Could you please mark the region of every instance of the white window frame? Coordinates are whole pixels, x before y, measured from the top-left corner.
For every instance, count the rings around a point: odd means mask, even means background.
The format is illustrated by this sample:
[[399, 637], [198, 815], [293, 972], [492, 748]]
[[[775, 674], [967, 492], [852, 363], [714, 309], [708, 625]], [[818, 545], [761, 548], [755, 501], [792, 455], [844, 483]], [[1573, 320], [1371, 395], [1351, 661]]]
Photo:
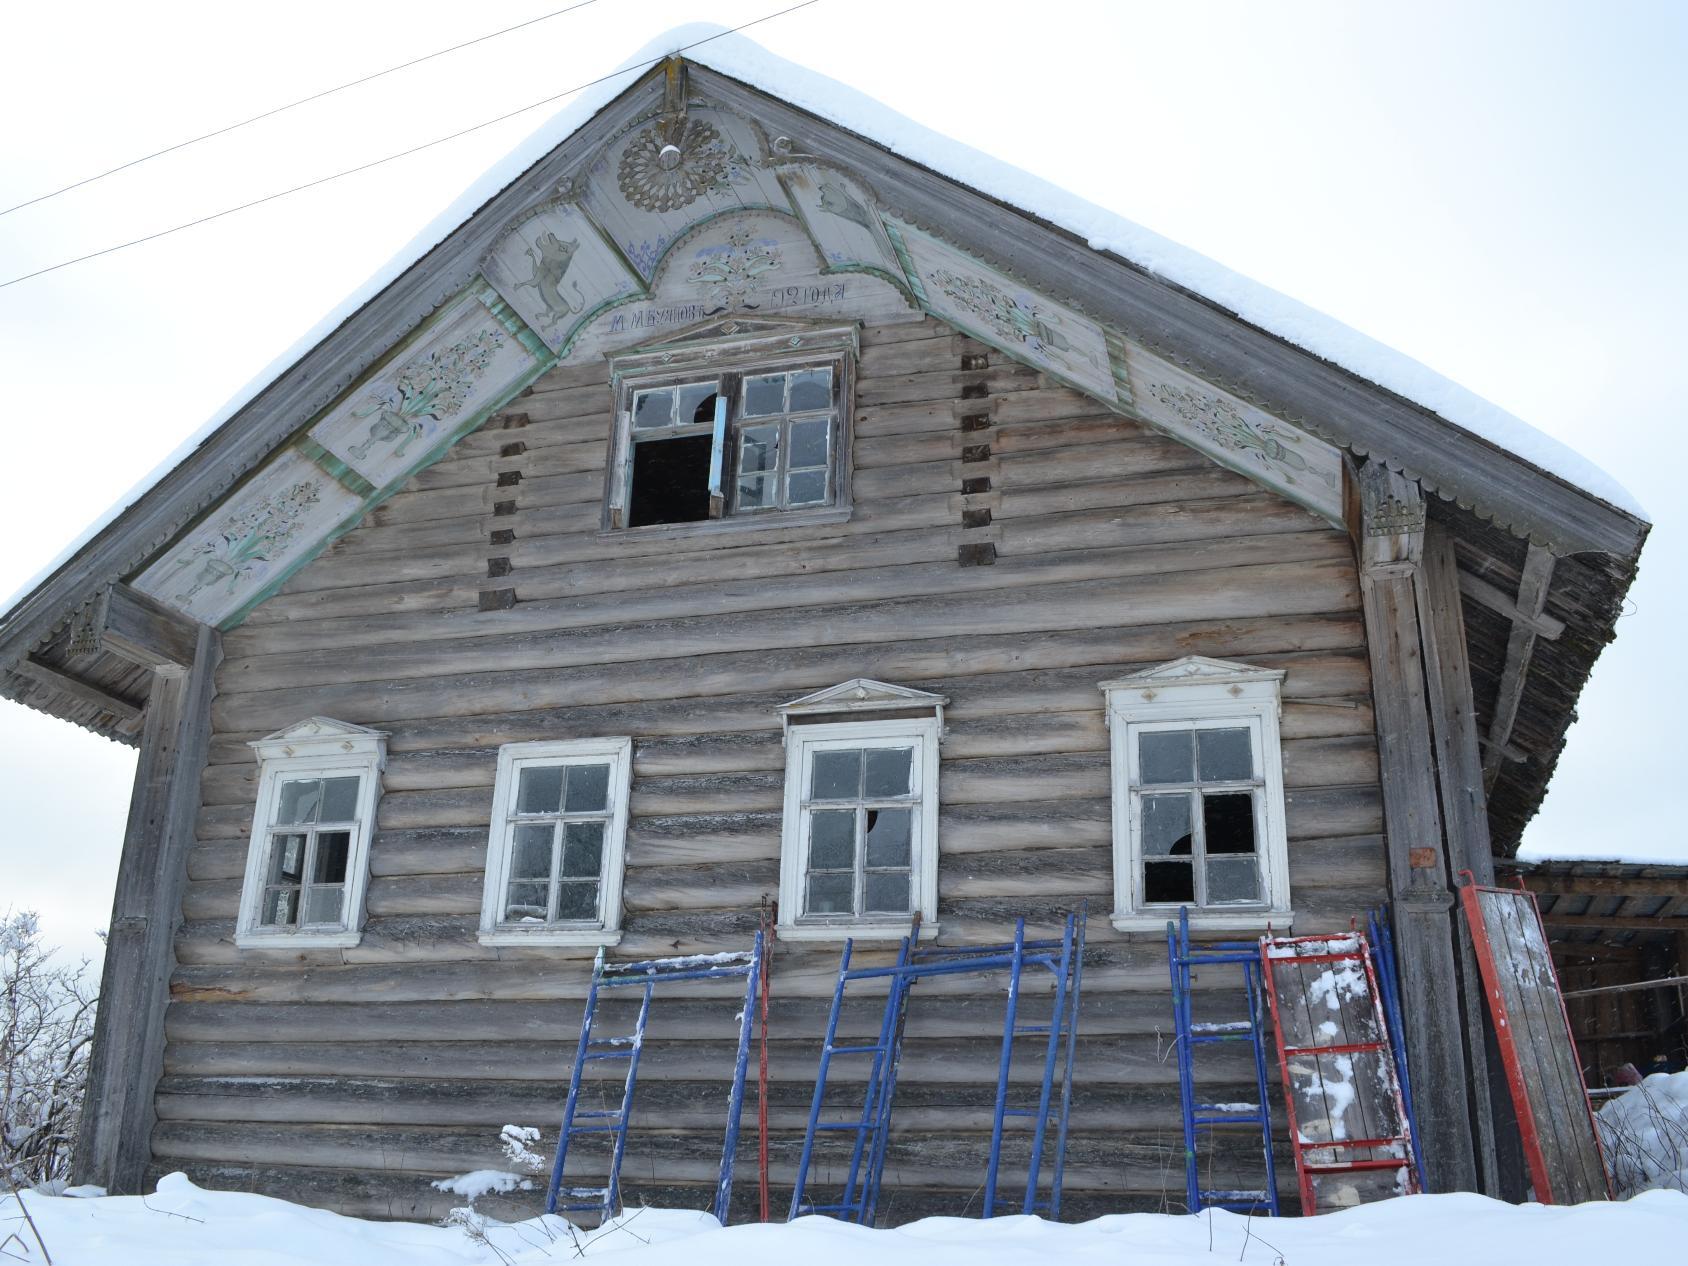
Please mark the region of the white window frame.
[[[908, 935], [913, 911], [921, 914], [921, 939], [937, 936], [938, 785], [941, 714], [927, 717], [884, 717], [858, 721], [787, 724], [784, 817], [782, 822], [779, 938], [793, 941], [896, 940]], [[909, 738], [915, 739], [911, 773], [919, 790], [911, 846], [911, 915], [807, 916], [802, 914], [807, 857], [804, 802], [815, 751], [907, 745]]]
[[[615, 946], [621, 941], [622, 901], [631, 777], [632, 740], [628, 736], [504, 744], [499, 748], [478, 942], [492, 946]], [[515, 925], [501, 921], [515, 835], [514, 809], [520, 771], [525, 768], [609, 763], [608, 823], [605, 833], [597, 920]]]
[[[711, 329], [709, 338], [694, 337], [632, 351], [611, 358], [611, 378], [617, 404], [611, 434], [603, 529], [608, 534], [690, 535], [702, 531], [735, 531], [775, 525], [842, 522], [850, 517], [855, 362], [859, 356], [856, 326], [788, 326], [776, 335], [747, 328], [722, 338], [717, 328], [735, 329], [735, 321]], [[831, 418], [829, 437], [828, 496], [824, 502], [787, 507], [739, 508], [735, 506], [738, 445], [732, 441], [741, 429], [759, 422], [741, 417], [744, 380], [767, 374], [826, 367], [833, 373], [833, 399], [828, 414]], [[712, 435], [709, 517], [686, 522], [629, 526], [635, 438], [631, 410], [638, 391], [710, 380], [730, 382], [730, 391], [719, 396], [712, 425], [677, 423], [673, 431]], [[771, 415], [766, 422], [789, 421], [791, 414]]]
[[1106, 696], [1106, 718], [1111, 734], [1115, 906], [1110, 923], [1123, 932], [1162, 932], [1177, 913], [1178, 904], [1147, 904], [1140, 890], [1142, 788], [1137, 781], [1138, 736], [1144, 732], [1236, 728], [1249, 730], [1259, 784], [1254, 805], [1255, 848], [1261, 865], [1261, 900], [1258, 904], [1199, 907], [1189, 902], [1191, 927], [1204, 930], [1242, 932], [1291, 929], [1294, 920], [1289, 882], [1280, 721], [1283, 671], [1188, 656], [1170, 664], [1098, 685]]
[[[260, 763], [259, 785], [235, 936], [236, 946], [253, 949], [346, 948], [360, 943], [365, 916], [365, 899], [369, 873], [369, 857], [386, 758], [386, 734], [317, 716], [251, 744]], [[341, 919], [337, 925], [264, 926], [259, 919], [282, 783], [303, 778], [324, 778], [356, 775], [360, 780], [356, 818], [348, 851]]]

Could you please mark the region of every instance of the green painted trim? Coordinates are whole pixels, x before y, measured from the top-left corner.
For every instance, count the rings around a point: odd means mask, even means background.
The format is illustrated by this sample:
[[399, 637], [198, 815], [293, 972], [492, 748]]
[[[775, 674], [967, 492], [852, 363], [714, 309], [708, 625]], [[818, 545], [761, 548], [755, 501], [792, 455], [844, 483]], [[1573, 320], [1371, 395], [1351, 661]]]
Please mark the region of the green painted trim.
[[1098, 325], [1102, 331], [1109, 360], [1110, 368], [1120, 402], [1127, 405], [1134, 405], [1134, 393], [1128, 372], [1128, 364], [1124, 341], [1121, 335], [1109, 327]]
[[550, 348], [543, 340], [508, 303], [490, 282], [483, 276], [478, 278], [480, 288], [473, 295], [520, 345], [538, 360], [552, 356]]
[[370, 496], [357, 511], [349, 515], [320, 539], [312, 549], [302, 554], [216, 626], [226, 632], [238, 626], [255, 609], [275, 594], [292, 576], [318, 558], [328, 547], [363, 523], [370, 513], [395, 494], [418, 473], [440, 460], [460, 439], [477, 429], [508, 405], [514, 398], [555, 365], [556, 359], [547, 352], [545, 359], [540, 360], [512, 382], [507, 390], [470, 416], [458, 427], [442, 438], [404, 474]]
[[356, 496], [366, 498], [376, 492], [376, 487], [342, 460], [323, 447], [307, 433], [296, 440], [291, 446], [298, 452]]
[[905, 240], [899, 227], [893, 222], [882, 217], [881, 221], [891, 241], [899, 262], [906, 275], [908, 289], [923, 310], [932, 316], [928, 297], [914, 265]]
[[807, 231], [800, 217], [790, 210], [782, 210], [776, 207], [745, 204], [734, 208], [713, 212], [689, 225], [666, 246], [655, 262], [649, 280], [654, 295], [656, 278], [668, 264], [670, 256], [688, 240], [716, 221], [731, 216], [735, 216], [748, 212], [761, 212], [778, 216], [794, 221], [799, 230], [807, 236]]
[[[875, 265], [859, 263], [833, 265], [828, 262], [825, 250], [801, 202], [793, 192], [785, 171], [781, 168], [775, 168], [775, 177], [788, 199], [805, 234], [811, 243], [821, 264], [820, 275], [843, 273], [857, 273], [881, 278], [908, 297], [911, 306], [919, 306], [905, 279]], [[803, 163], [794, 160], [785, 166], [810, 165], [834, 171], [856, 183], [856, 178], [833, 165], [813, 160]], [[884, 232], [886, 226], [883, 217], [879, 215], [877, 198], [873, 198], [875, 216]], [[897, 246], [892, 242], [894, 254]]]

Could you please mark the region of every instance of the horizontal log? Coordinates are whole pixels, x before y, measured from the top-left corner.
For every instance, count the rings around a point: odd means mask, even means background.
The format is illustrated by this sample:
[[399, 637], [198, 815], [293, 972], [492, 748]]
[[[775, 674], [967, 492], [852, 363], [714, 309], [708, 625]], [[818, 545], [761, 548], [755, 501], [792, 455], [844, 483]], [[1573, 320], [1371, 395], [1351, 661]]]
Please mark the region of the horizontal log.
[[1523, 877], [1524, 884], [1534, 892], [1547, 894], [1637, 897], [1688, 897], [1688, 878], [1653, 876], [1565, 876], [1524, 872]]

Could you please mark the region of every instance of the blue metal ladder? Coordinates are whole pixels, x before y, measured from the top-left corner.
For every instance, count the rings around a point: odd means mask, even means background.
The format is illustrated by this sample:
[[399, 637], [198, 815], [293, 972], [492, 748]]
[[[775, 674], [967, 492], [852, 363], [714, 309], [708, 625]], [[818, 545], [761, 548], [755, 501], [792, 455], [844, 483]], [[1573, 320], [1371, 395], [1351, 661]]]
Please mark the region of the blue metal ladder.
[[[1212, 1207], [1277, 1216], [1280, 1212], [1273, 1153], [1267, 1082], [1265, 1018], [1259, 943], [1250, 941], [1190, 944], [1188, 907], [1180, 907], [1178, 920], [1167, 924], [1168, 953], [1172, 987], [1181, 1106], [1185, 1144], [1185, 1169], [1188, 1211], [1194, 1213]], [[1198, 1147], [1201, 1134], [1222, 1127], [1254, 1126], [1260, 1131], [1265, 1183], [1256, 1190], [1204, 1188], [1200, 1181]], [[1198, 1048], [1240, 1042], [1249, 1044], [1254, 1061], [1257, 1097], [1254, 1103], [1211, 1103], [1199, 1101], [1195, 1084], [1195, 1058]], [[1240, 966], [1249, 1019], [1224, 1022], [1194, 1021], [1192, 986], [1196, 968]]]
[[[1085, 914], [1068, 914], [1061, 938], [1027, 941], [1023, 919], [1017, 922], [1015, 940], [1005, 945], [918, 948], [913, 937], [903, 939], [896, 962], [888, 967], [851, 969], [852, 944], [846, 943], [826, 1034], [789, 1216], [825, 1213], [866, 1225], [872, 1224], [880, 1191], [910, 989], [924, 977], [1007, 970], [1009, 978], [982, 1215], [989, 1218], [1002, 1211], [998, 1193], [1001, 1146], [1007, 1117], [1023, 1117], [1032, 1120], [1030, 1159], [1022, 1212], [1044, 1211], [1058, 1218], [1071, 1102], [1074, 1043], [1081, 985]], [[889, 989], [876, 1042], [840, 1045], [836, 1032], [845, 995], [852, 981], [887, 979]], [[828, 1132], [855, 1133], [842, 1196], [830, 1204], [805, 1199], [817, 1134]], [[865, 1054], [871, 1060], [860, 1112], [844, 1119], [823, 1121], [820, 1116], [833, 1057]], [[1041, 1078], [1035, 1107], [1010, 1107], [1008, 1096], [1015, 1038], [1045, 1036]], [[1047, 968], [1055, 982], [1049, 1022], [1025, 1023], [1020, 1020], [1021, 979], [1026, 966]], [[1057, 1122], [1049, 1195], [1040, 1199], [1038, 1187], [1052, 1112]], [[1054, 1097], [1056, 1071], [1062, 1075], [1059, 1100]]]
[[[620, 1211], [620, 1176], [648, 1019], [657, 986], [699, 981], [743, 978], [746, 984], [718, 1181], [712, 1211], [721, 1224], [727, 1223], [755, 1003], [762, 961], [763, 937], [759, 930], [751, 951], [655, 959], [624, 963], [606, 963], [602, 947], [595, 960], [565, 1104], [558, 1145], [547, 1190], [546, 1213], [596, 1213], [603, 1221]], [[565, 1185], [564, 1178], [570, 1145], [588, 1135], [610, 1135], [611, 1149], [607, 1178], [602, 1186]], [[619, 1108], [583, 1110], [578, 1100], [587, 1063], [625, 1059], [626, 1071]], [[625, 988], [639, 990], [639, 1007], [632, 1033], [602, 1038], [594, 1033], [599, 1003], [606, 991]]]
[[1386, 906], [1368, 913], [1368, 939], [1372, 952], [1374, 970], [1389, 1032], [1391, 1050], [1412, 1141], [1414, 1165], [1420, 1190], [1425, 1190], [1424, 1166], [1405, 1048], [1403, 1016], [1400, 1005], [1399, 980], [1393, 942], [1390, 908]]

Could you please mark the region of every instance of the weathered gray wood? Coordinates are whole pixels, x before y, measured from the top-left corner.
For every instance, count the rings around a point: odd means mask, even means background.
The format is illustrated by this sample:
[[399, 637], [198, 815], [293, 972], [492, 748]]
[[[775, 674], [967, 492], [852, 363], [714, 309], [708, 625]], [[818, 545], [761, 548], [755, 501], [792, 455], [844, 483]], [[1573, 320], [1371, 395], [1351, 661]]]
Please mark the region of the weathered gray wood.
[[92, 705], [120, 721], [134, 721], [142, 718], [142, 706], [117, 696], [98, 686], [59, 670], [33, 656], [28, 656], [9, 666], [8, 671], [37, 683], [62, 696]]
[[1491, 712], [1483, 767], [1487, 786], [1492, 788], [1499, 771], [1525, 689], [1526, 679], [1537, 636], [1533, 621], [1542, 614], [1548, 598], [1556, 559], [1552, 553], [1532, 543], [1528, 548], [1515, 605], [1527, 622], [1515, 623], [1508, 639], [1504, 665]]
[[1460, 593], [1513, 623], [1526, 625], [1546, 640], [1556, 640], [1564, 633], [1564, 623], [1542, 612], [1532, 616], [1520, 609], [1513, 597], [1471, 572], [1460, 570], [1458, 574], [1458, 586]]
[[78, 1181], [101, 1185], [116, 1194], [137, 1191], [150, 1156], [147, 1145], [154, 1115], [153, 1092], [162, 1068], [165, 1010], [173, 961], [172, 949], [199, 791], [199, 775], [205, 759], [220, 640], [215, 630], [200, 628], [191, 670], [187, 675], [155, 673], [113, 904], [85, 1108], [74, 1161]]
[[1402, 1002], [1416, 1112], [1430, 1191], [1474, 1190], [1478, 1176], [1465, 1089], [1468, 1070], [1461, 1026], [1447, 1014], [1458, 1011], [1459, 979], [1453, 952], [1452, 899], [1448, 883], [1420, 622], [1414, 587], [1422, 553], [1426, 510], [1417, 486], [1373, 461], [1359, 471], [1361, 585], [1372, 669], [1393, 912], [1401, 968]]

